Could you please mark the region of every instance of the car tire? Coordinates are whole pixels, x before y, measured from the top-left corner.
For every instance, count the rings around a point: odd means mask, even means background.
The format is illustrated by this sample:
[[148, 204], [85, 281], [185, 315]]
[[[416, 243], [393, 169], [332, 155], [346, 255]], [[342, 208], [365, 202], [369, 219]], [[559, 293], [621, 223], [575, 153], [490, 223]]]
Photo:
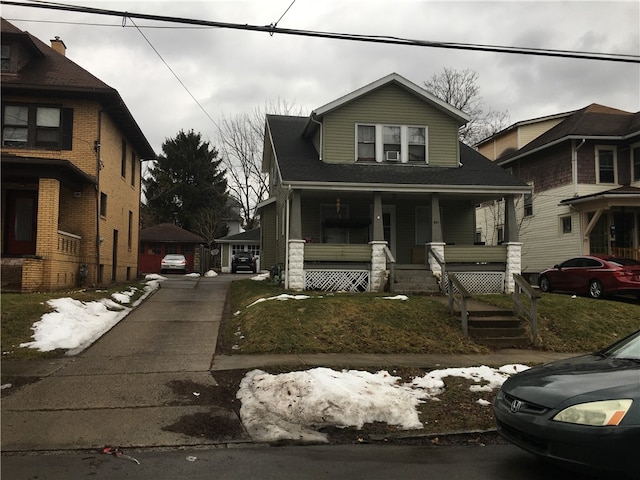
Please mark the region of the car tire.
[[594, 279], [589, 282], [588, 289], [589, 298], [590, 297], [596, 299], [602, 298], [604, 293], [603, 289], [602, 284], [599, 280]]
[[539, 286], [541, 290], [542, 291], [546, 293], [548, 292], [552, 292], [551, 282], [547, 276], [541, 276], [539, 280]]

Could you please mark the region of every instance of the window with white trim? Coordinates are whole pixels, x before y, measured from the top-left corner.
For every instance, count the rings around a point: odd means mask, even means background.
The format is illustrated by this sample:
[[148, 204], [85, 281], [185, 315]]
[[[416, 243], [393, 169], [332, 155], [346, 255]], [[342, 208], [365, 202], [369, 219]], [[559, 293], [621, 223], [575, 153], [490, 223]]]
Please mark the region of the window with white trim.
[[640, 181], [640, 143], [631, 147], [632, 156], [631, 161], [632, 181], [636, 182]]
[[560, 222], [560, 233], [563, 234], [568, 234], [572, 233], [572, 219], [570, 215], [566, 216], [562, 216], [559, 218]]
[[596, 149], [596, 172], [597, 176], [596, 183], [617, 184], [617, 174], [616, 161], [617, 153], [615, 147], [607, 146], [598, 146]]
[[356, 162], [392, 162], [405, 163], [428, 164], [428, 153], [427, 134], [428, 130], [426, 126], [411, 125], [356, 124]]

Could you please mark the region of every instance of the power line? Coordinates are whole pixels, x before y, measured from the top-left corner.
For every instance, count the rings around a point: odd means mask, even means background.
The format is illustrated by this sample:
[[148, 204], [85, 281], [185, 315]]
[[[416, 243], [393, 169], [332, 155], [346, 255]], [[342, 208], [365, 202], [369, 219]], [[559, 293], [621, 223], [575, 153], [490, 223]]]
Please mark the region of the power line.
[[221, 28], [268, 33], [271, 35], [278, 34], [361, 42], [461, 50], [552, 57], [631, 63], [640, 63], [640, 55], [574, 51], [570, 50], [538, 49], [533, 48], [431, 41], [412, 39], [390, 36], [350, 34], [333, 32], [278, 28], [275, 23], [263, 26], [217, 22], [187, 18], [136, 13], [62, 4], [35, 0], [29, 3], [17, 1], [0, 0], [1, 4], [34, 8], [75, 12], [82, 13], [140, 19], [217, 28]]
[[[217, 129], [217, 124], [202, 105], [191, 92], [188, 88], [175, 72], [165, 60], [159, 52], [145, 35], [134, 21], [135, 20], [131, 19], [130, 20], [134, 26], [149, 45], [172, 74], [205, 115]], [[123, 28], [125, 25], [123, 22]]]

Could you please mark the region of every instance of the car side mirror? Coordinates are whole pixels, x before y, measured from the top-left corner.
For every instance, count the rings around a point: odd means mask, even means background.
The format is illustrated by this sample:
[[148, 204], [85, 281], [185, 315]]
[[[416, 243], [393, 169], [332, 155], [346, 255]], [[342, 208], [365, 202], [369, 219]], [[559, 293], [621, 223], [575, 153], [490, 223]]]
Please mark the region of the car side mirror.
[[553, 266], [555, 267], [553, 268], [560, 270], [561, 268], [559, 264], [557, 264]]

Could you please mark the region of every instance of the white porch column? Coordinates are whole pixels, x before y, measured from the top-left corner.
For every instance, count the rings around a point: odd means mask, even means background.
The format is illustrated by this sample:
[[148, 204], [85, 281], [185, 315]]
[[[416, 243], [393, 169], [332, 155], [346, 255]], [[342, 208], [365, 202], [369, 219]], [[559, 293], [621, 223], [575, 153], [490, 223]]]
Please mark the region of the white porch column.
[[505, 293], [510, 294], [514, 292], [515, 288], [515, 282], [513, 278], [513, 274], [521, 274], [521, 257], [522, 243], [518, 242], [506, 242], [507, 250], [507, 259], [505, 275]]
[[386, 255], [383, 248], [387, 245], [387, 241], [373, 241], [368, 243], [371, 245], [371, 268], [370, 291], [377, 292], [383, 291], [388, 277], [388, 274], [386, 268]]
[[288, 268], [286, 273], [287, 281], [287, 288], [298, 291], [304, 290], [305, 286], [304, 267], [304, 249], [305, 241], [300, 239], [291, 239], [289, 242], [289, 249]]
[[436, 260], [429, 252], [429, 247], [439, 255], [441, 259], [445, 259], [445, 242], [430, 242], [425, 245], [427, 262], [431, 271], [436, 278], [441, 279], [442, 275], [442, 270], [440, 264]]

